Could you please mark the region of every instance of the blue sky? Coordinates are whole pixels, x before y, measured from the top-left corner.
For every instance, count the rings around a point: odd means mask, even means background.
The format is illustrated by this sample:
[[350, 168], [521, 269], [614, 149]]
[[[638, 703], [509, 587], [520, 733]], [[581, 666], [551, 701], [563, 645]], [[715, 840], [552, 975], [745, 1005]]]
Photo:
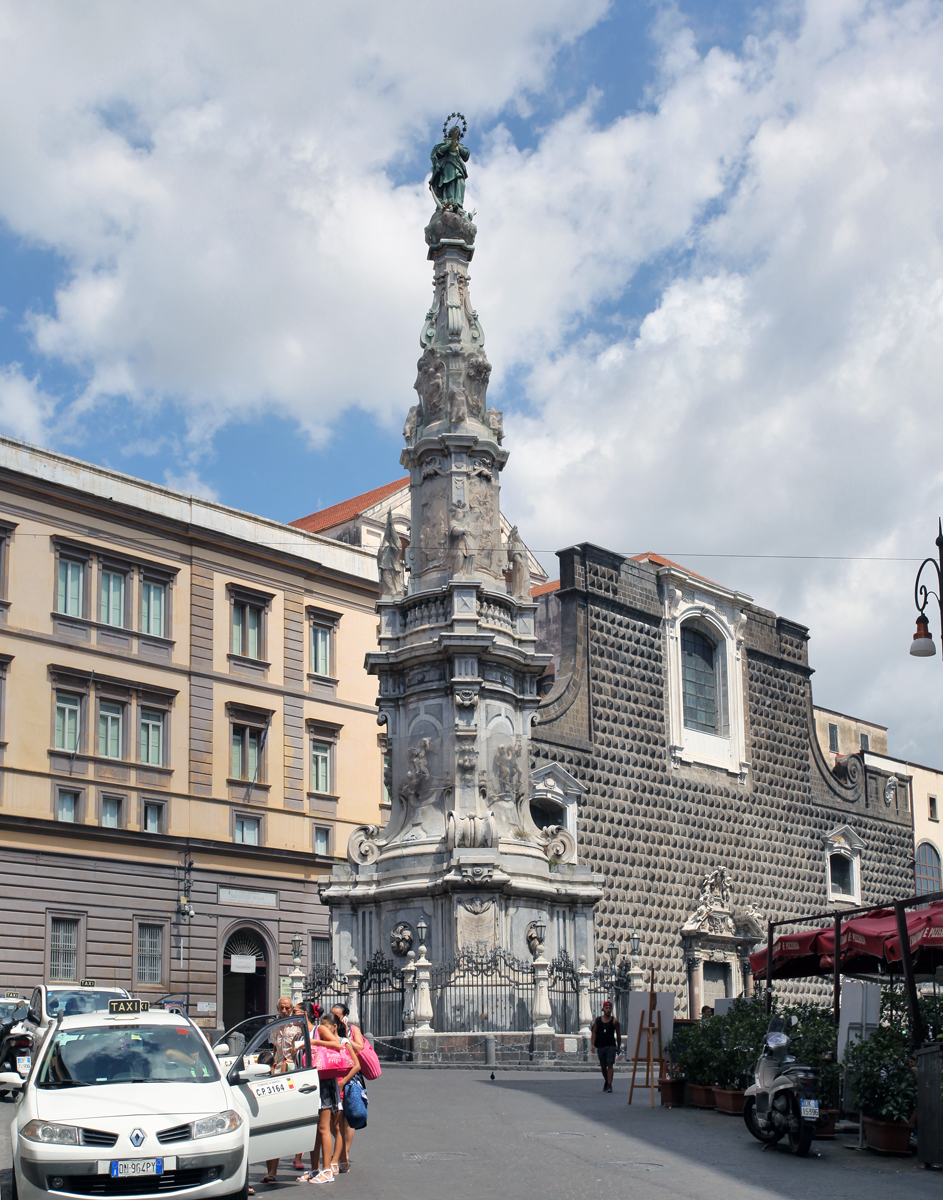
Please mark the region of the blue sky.
[[505, 410], [511, 459], [504, 476], [503, 506], [552, 572], [556, 547], [587, 539], [627, 552], [657, 549], [811, 627], [816, 700], [890, 725], [894, 751], [942, 763], [937, 666], [908, 658], [915, 564], [932, 545], [942, 500], [940, 380], [943, 376], [943, 114], [941, 9], [929, 0], [818, 0], [817, 4], [481, 0], [456, 39], [428, 0], [397, 7], [361, 0], [331, 9], [283, 3], [176, 3], [131, 8], [113, 1], [0, 3], [0, 428], [6, 433], [254, 512], [289, 520], [396, 477], [431, 278], [421, 231], [430, 211], [425, 181], [429, 149], [447, 112], [464, 109], [471, 156], [468, 198], [480, 230], [471, 283], [494, 368], [489, 400]]

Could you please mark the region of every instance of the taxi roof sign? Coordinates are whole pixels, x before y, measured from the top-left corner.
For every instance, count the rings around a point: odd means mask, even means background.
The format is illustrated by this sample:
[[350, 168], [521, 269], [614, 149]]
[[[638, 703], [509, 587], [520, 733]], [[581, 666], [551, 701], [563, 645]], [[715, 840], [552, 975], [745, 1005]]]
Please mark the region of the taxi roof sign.
[[93, 988], [97, 985], [95, 980], [84, 979], [80, 981], [79, 987], [88, 987]]
[[20, 993], [16, 991], [8, 991], [4, 994], [6, 999], [16, 999], [20, 997]]
[[148, 1011], [149, 1006], [148, 1002], [132, 998], [121, 998], [117, 999], [109, 1000], [108, 1005], [109, 1015], [135, 1015]]

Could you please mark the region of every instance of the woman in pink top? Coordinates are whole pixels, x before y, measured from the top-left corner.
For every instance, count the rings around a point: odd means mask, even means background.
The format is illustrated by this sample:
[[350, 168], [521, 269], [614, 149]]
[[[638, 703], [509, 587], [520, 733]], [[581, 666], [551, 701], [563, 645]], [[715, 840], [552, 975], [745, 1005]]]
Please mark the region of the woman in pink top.
[[[335, 1120], [335, 1148], [340, 1141], [339, 1172], [344, 1173], [350, 1170], [350, 1149], [355, 1131], [347, 1123], [342, 1104]], [[355, 1026], [348, 1024], [349, 1007], [345, 1004], [335, 1004], [331, 1011], [339, 1022], [338, 1033], [348, 1039], [355, 1054], [363, 1049], [364, 1039], [360, 1030]]]

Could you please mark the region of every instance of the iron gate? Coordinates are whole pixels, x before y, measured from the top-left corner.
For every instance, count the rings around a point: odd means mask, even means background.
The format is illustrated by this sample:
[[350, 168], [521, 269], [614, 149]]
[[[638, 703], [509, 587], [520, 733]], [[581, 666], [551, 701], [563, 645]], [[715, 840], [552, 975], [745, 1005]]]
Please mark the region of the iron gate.
[[619, 1021], [623, 1038], [627, 1037], [631, 963], [625, 959], [617, 964], [599, 963], [589, 979], [589, 994], [593, 1020], [601, 1014], [603, 1002], [608, 999], [613, 1002], [613, 1014]]
[[551, 961], [548, 978], [553, 1027], [557, 1033], [571, 1034], [579, 1030], [579, 995], [578, 978], [575, 965], [564, 950]]
[[362, 1031], [371, 1033], [376, 1039], [388, 1039], [403, 1033], [404, 981], [402, 969], [396, 967], [393, 961], [385, 958], [379, 948], [365, 966], [360, 984], [360, 1014]]
[[528, 1032], [531, 1028], [531, 1016], [534, 993], [534, 978], [531, 964], [522, 962], [500, 948], [484, 952], [472, 949], [464, 949], [452, 960], [433, 967], [430, 980], [435, 1029], [458, 1033], [509, 1032]]
[[334, 963], [315, 963], [305, 981], [303, 994], [305, 1001], [316, 1001], [323, 1011], [339, 1004], [347, 1005], [348, 999], [348, 990], [346, 981]]

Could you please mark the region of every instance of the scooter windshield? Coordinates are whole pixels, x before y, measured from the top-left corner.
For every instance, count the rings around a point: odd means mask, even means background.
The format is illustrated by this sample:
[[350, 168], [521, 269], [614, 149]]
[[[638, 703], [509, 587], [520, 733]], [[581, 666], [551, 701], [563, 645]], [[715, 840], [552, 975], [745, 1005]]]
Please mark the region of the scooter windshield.
[[779, 1033], [783, 1032], [785, 1023], [784, 1018], [777, 1016], [772, 1016], [768, 1028], [768, 1034]]

